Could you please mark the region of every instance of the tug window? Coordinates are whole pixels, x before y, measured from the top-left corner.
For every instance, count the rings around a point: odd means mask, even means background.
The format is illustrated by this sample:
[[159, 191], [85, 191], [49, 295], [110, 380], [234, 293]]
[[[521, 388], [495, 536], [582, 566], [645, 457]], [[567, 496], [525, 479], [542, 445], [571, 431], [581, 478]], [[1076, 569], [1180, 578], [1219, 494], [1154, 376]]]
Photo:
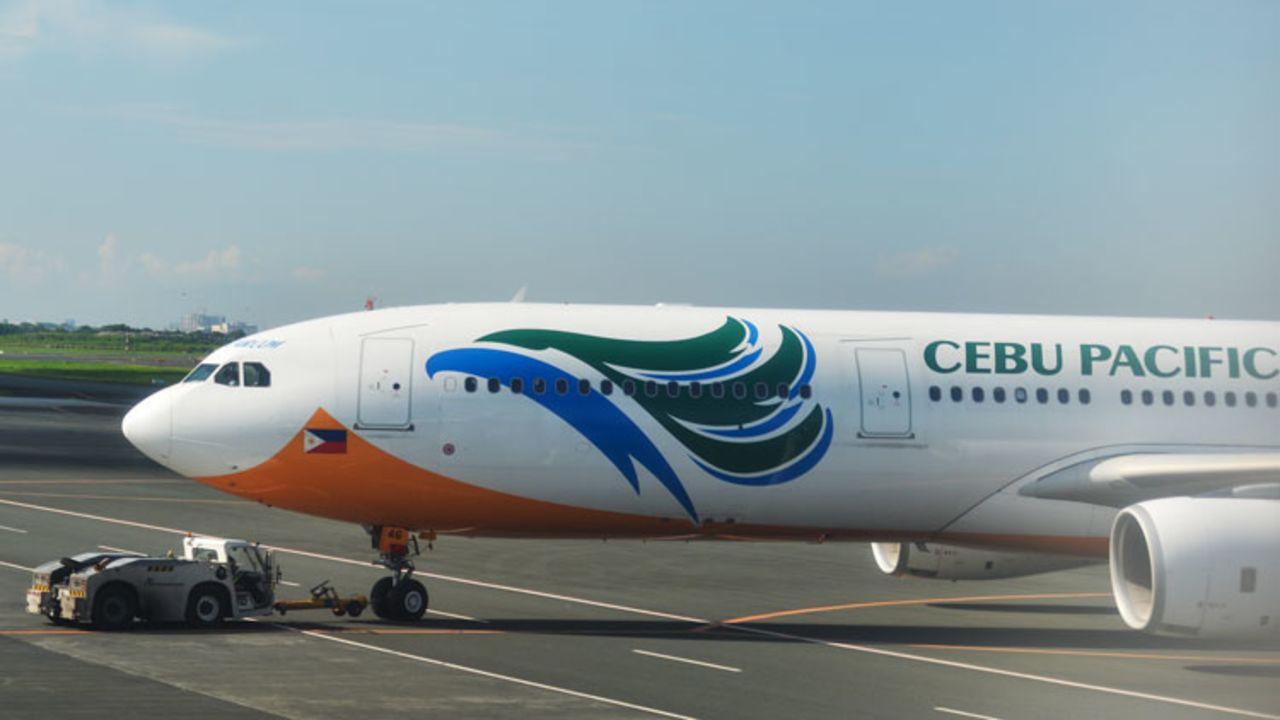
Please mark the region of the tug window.
[[269, 387], [271, 383], [271, 376], [270, 372], [263, 364], [256, 362], [246, 362], [243, 366], [243, 384], [247, 387]]
[[228, 363], [223, 366], [218, 371], [214, 378], [215, 383], [228, 386], [240, 386], [240, 370], [239, 363]]
[[201, 364], [196, 367], [181, 381], [185, 383], [192, 382], [202, 382], [209, 378], [214, 372], [218, 366], [215, 364]]

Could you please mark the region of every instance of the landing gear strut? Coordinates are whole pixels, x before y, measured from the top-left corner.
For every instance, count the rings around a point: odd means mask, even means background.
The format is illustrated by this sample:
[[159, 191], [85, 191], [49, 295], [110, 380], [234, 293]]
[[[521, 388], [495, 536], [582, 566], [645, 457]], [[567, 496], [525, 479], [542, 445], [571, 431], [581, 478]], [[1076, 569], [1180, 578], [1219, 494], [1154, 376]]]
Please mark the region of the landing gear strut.
[[420, 553], [416, 536], [403, 528], [378, 526], [366, 527], [370, 534], [373, 547], [379, 551], [379, 558], [373, 563], [390, 569], [393, 575], [377, 580], [370, 592], [370, 606], [374, 614], [381, 619], [400, 621], [417, 621], [422, 617], [428, 607], [428, 594], [425, 587], [411, 576], [415, 568], [409, 552], [416, 556]]

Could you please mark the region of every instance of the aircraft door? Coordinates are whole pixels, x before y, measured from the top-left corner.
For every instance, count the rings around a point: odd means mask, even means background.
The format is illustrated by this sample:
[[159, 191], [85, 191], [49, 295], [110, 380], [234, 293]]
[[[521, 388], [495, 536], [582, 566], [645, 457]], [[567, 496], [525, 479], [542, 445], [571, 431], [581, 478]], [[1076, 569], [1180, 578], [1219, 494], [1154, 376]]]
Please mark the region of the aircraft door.
[[911, 401], [905, 353], [899, 348], [857, 347], [855, 354], [856, 358], [859, 396], [861, 401], [861, 426], [858, 436], [865, 438], [913, 438]]
[[411, 429], [411, 391], [414, 342], [408, 338], [365, 338], [362, 345], [358, 402], [357, 427], [369, 429], [404, 430]]

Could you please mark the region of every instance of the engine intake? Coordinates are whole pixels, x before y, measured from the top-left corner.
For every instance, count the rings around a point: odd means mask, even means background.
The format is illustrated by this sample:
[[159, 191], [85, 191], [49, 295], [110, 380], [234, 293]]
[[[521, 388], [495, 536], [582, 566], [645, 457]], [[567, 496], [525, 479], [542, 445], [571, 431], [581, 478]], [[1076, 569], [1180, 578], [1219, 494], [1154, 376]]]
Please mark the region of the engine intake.
[[1181, 497], [1146, 501], [1121, 510], [1113, 524], [1110, 542], [1110, 570], [1112, 589], [1120, 614], [1130, 628], [1161, 634], [1223, 638], [1275, 634], [1280, 623], [1280, 501], [1259, 499]]

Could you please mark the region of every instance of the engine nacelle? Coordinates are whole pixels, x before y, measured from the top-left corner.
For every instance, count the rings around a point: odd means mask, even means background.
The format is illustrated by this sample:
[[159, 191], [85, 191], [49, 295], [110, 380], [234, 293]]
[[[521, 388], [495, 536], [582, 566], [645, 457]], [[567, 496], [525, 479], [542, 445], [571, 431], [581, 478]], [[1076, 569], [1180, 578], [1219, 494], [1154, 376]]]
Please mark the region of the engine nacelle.
[[1131, 628], [1157, 633], [1215, 638], [1275, 634], [1280, 623], [1280, 501], [1255, 499], [1181, 497], [1160, 499], [1135, 504], [1121, 511], [1114, 521], [1110, 542], [1110, 573], [1113, 593], [1122, 618]]
[[878, 568], [886, 574], [896, 576], [911, 576], [947, 580], [970, 580], [1012, 578], [1078, 567], [1099, 562], [1093, 559], [1070, 556], [1005, 552], [929, 543], [871, 543], [872, 551]]

